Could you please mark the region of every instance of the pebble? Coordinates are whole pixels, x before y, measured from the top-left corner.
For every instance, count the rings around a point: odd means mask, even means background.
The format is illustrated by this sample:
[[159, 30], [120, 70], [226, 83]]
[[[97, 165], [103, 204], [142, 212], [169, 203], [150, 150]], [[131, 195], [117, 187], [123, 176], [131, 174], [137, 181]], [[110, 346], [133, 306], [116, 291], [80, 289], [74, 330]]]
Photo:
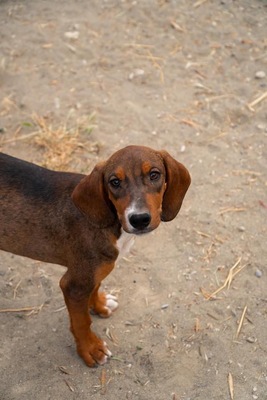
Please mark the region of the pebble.
[[255, 272], [256, 277], [261, 278], [262, 277], [262, 273], [258, 268]]
[[64, 36], [69, 39], [72, 39], [77, 40], [79, 37], [79, 32], [77, 31], [71, 31], [69, 32], [65, 32]]
[[131, 80], [132, 80], [137, 77], [143, 76], [145, 73], [146, 72], [142, 69], [135, 69], [131, 74], [130, 72], [128, 79]]
[[266, 77], [266, 73], [263, 71], [257, 71], [255, 74], [255, 78], [258, 79], [262, 79]]
[[256, 341], [257, 340], [253, 337], [247, 337], [246, 341], [249, 343], [255, 343]]
[[259, 130], [266, 130], [266, 125], [264, 124], [258, 124], [257, 127]]
[[161, 309], [165, 309], [169, 307], [169, 304], [163, 304], [161, 307]]
[[60, 100], [57, 96], [54, 100], [55, 107], [56, 109], [60, 109]]

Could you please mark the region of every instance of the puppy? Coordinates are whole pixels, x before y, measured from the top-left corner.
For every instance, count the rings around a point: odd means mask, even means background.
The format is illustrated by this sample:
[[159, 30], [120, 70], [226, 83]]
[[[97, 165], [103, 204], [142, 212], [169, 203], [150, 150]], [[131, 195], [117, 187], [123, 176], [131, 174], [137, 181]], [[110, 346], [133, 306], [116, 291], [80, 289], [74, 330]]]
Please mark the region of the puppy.
[[70, 319], [71, 330], [75, 339], [78, 353], [89, 367], [105, 363], [111, 354], [107, 346], [91, 329], [91, 321], [89, 309], [103, 317], [109, 317], [118, 305], [116, 297], [99, 292], [100, 283], [112, 270], [119, 253], [118, 242], [124, 232], [140, 236], [157, 228], [161, 221], [167, 222], [175, 218], [179, 211], [190, 182], [190, 175], [186, 168], [164, 151], [156, 151], [144, 146], [128, 146], [116, 152], [106, 161], [96, 165], [92, 172], [87, 176], [66, 172], [55, 172], [4, 154], [0, 154], [0, 248], [5, 251], [38, 260], [65, 266], [67, 270], [60, 282]]

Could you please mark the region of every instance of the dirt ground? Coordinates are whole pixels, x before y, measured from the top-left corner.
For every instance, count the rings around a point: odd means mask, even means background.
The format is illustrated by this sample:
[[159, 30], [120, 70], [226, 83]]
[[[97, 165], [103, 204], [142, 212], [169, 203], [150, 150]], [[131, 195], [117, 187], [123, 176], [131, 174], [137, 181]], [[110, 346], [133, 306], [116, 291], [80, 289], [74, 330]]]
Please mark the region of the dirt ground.
[[144, 144], [157, 149], [166, 149], [190, 170], [192, 183], [179, 216], [145, 237], [137, 238], [132, 253], [121, 260], [105, 282], [106, 290], [118, 296], [120, 307], [109, 319], [94, 318], [93, 329], [107, 341], [114, 357], [103, 367], [88, 369], [76, 353], [62, 294], [58, 285], [65, 268], [3, 253], [0, 254], [1, 330], [1, 348], [0, 399], [5, 400], [91, 399], [186, 400], [267, 399], [267, 252], [266, 247], [267, 189], [267, 156], [266, 151], [267, 119], [267, 1], [253, 0], [179, 0], [145, 0], [141, 1], [115, 0], [36, 1], [1, 0], [0, 5], [0, 151], [53, 168], [89, 173], [95, 164], [127, 144]]

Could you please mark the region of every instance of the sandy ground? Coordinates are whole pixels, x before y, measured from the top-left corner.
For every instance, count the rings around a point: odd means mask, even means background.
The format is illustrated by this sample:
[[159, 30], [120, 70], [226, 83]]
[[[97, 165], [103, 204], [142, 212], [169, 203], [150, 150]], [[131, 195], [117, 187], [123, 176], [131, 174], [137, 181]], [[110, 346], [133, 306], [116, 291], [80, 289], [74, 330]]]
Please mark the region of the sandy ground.
[[[31, 1], [1, 0], [0, 5], [0, 145], [2, 151], [49, 167], [89, 173], [95, 163], [127, 144], [143, 144], [167, 150], [190, 170], [192, 183], [179, 216], [136, 243], [132, 253], [122, 260], [105, 282], [106, 290], [118, 294], [120, 307], [110, 319], [94, 318], [94, 330], [107, 341], [114, 356], [104, 367], [89, 370], [76, 353], [62, 296], [58, 283], [65, 269], [0, 252], [1, 348], [0, 398], [4, 400], [92, 399], [187, 400], [267, 399], [267, 264], [266, 236], [267, 198], [266, 190], [267, 82], [267, 1], [157, 0], [132, 1], [122, 0]], [[230, 271], [229, 287], [225, 287], [209, 300], [208, 296], [225, 283]]]

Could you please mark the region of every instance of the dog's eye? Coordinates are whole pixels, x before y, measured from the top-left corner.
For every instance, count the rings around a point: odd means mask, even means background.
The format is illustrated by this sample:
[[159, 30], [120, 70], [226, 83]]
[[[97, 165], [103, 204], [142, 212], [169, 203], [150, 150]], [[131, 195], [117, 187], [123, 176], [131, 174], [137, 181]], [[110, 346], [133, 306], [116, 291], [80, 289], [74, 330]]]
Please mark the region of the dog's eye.
[[112, 187], [116, 188], [120, 187], [120, 185], [121, 181], [117, 178], [111, 178], [109, 182]]
[[159, 179], [160, 177], [160, 173], [161, 172], [157, 171], [153, 170], [155, 171], [151, 171], [149, 177], [150, 175], [150, 180], [153, 181], [155, 181]]

